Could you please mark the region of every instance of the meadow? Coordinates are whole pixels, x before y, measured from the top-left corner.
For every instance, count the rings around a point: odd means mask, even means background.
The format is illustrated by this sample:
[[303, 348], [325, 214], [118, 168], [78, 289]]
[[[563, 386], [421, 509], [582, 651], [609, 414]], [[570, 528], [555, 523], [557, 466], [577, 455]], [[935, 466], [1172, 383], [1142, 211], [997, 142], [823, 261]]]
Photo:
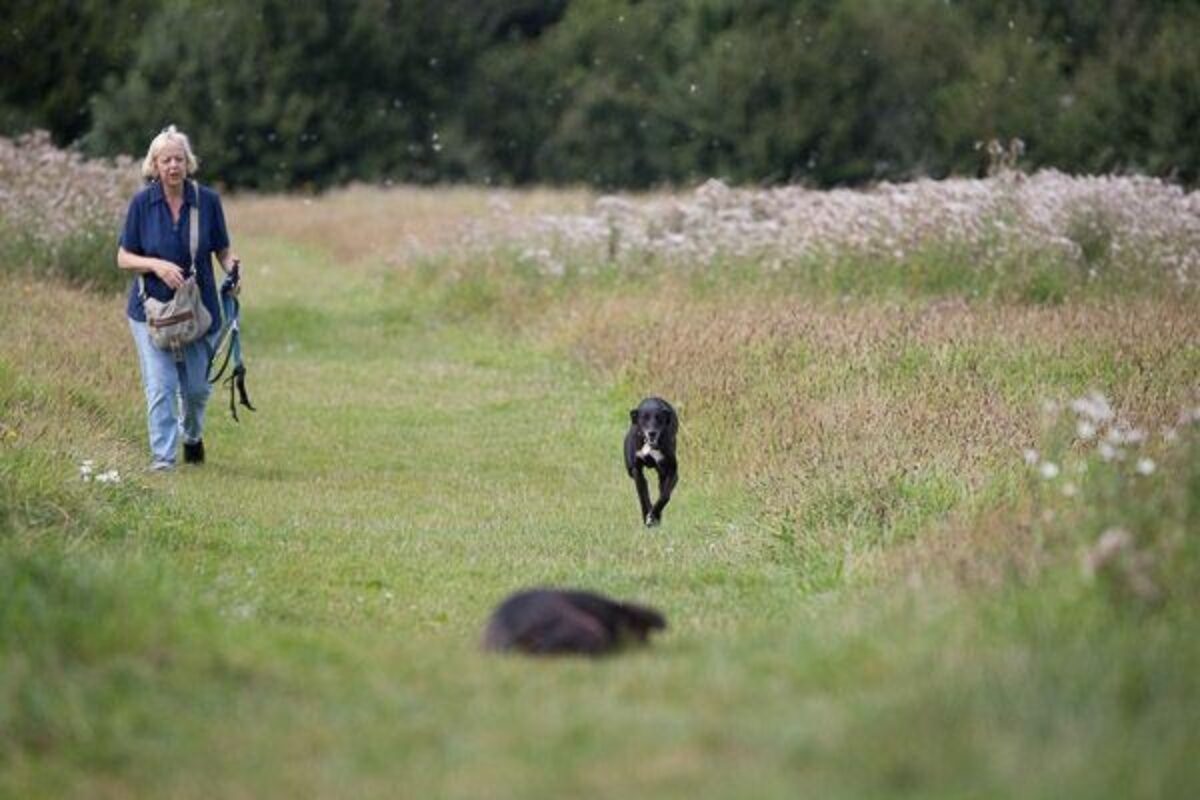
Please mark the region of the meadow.
[[[148, 476], [143, 405], [122, 305], [100, 255], [95, 276], [55, 242], [104, 240], [104, 221], [20, 241], [6, 232], [0, 301], [0, 795], [104, 797], [1190, 797], [1200, 788], [1200, 707], [1200, 306], [1195, 195], [1153, 180], [1008, 173], [984, 180], [896, 185], [856, 192], [731, 189], [715, 182], [680, 192], [600, 198], [588, 192], [354, 187], [316, 196], [228, 196], [226, 214], [245, 268], [244, 341], [256, 411], [234, 424], [218, 391], [210, 407], [207, 465]], [[661, 607], [671, 628], [648, 648], [601, 660], [504, 658], [479, 652], [478, 639], [490, 607], [518, 586], [584, 586]], [[681, 411], [681, 483], [660, 529], [643, 529], [619, 450], [631, 407], [647, 393], [669, 397]], [[41, 195], [9, 181], [0, 208], [33, 208]], [[129, 165], [89, 166], [116, 181]]]

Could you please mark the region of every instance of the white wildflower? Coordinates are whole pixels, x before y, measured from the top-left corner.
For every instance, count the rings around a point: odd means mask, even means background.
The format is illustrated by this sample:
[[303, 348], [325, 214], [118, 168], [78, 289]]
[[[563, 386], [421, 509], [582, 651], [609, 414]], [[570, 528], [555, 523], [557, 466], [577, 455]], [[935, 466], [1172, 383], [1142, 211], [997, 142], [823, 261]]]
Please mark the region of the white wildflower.
[[1138, 459], [1135, 468], [1136, 472], [1140, 475], [1147, 476], [1153, 474], [1157, 467], [1156, 463], [1149, 457], [1143, 457]]
[[1129, 444], [1141, 444], [1145, 439], [1145, 432], [1137, 428], [1131, 428], [1125, 425], [1117, 425], [1110, 429], [1105, 436], [1105, 440], [1109, 443], [1115, 446], [1119, 446]]
[[1078, 438], [1086, 441], [1094, 438], [1097, 432], [1096, 426], [1091, 422], [1087, 420], [1078, 420], [1076, 427], [1076, 431]]
[[1023, 452], [1024, 461], [1026, 465], [1033, 466], [1039, 462], [1040, 456], [1037, 450], [1030, 448], [1026, 448]]
[[1044, 480], [1051, 480], [1057, 477], [1060, 472], [1058, 465], [1053, 462], [1047, 461], [1040, 465], [1039, 469], [1039, 473]]
[[1098, 453], [1105, 462], [1110, 462], [1114, 460], [1118, 460], [1123, 457], [1123, 452], [1111, 444], [1107, 441], [1101, 441], [1097, 447]]
[[96, 481], [100, 483], [119, 483], [121, 479], [117, 470], [113, 469], [102, 473], [96, 476]]
[[1072, 401], [1071, 408], [1078, 415], [1086, 418], [1093, 423], [1102, 424], [1112, 419], [1114, 415], [1107, 399], [1104, 395], [1098, 392], [1091, 392], [1085, 397]]

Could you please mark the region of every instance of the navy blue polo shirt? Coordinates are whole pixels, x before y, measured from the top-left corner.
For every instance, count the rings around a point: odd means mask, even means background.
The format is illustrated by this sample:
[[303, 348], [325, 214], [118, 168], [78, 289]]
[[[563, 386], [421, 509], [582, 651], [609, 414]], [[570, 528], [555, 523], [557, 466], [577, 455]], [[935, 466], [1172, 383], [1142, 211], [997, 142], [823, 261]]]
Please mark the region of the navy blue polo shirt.
[[[168, 260], [183, 268], [186, 276], [191, 271], [190, 240], [190, 215], [195, 210], [195, 194], [190, 181], [185, 184], [184, 203], [177, 223], [173, 222], [161, 183], [154, 181], [134, 196], [129, 206], [118, 244], [131, 253]], [[220, 310], [212, 262], [213, 253], [230, 247], [230, 243], [220, 199], [215, 191], [199, 184], [200, 222], [197, 253], [197, 279], [204, 304], [212, 316], [211, 333], [220, 329]], [[136, 274], [131, 285], [127, 306], [127, 316], [134, 321], [144, 322], [146, 318]], [[144, 273], [146, 291], [153, 298], [169, 301], [175, 292], [153, 273]]]

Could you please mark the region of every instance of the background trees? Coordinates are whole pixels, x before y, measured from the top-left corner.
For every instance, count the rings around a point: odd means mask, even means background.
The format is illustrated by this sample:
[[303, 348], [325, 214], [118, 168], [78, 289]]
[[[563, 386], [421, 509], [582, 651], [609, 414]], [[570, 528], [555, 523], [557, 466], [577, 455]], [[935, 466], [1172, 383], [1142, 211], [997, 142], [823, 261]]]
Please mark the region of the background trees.
[[193, 134], [209, 179], [247, 188], [321, 187], [350, 180], [560, 182], [629, 187], [694, 181], [709, 176], [759, 183], [805, 180], [819, 186], [979, 171], [978, 141], [1023, 137], [1029, 165], [1080, 171], [1140, 170], [1194, 183], [1200, 168], [1200, 143], [1192, 133], [1200, 119], [1200, 9], [1188, 2], [1121, 0], [1101, 6], [1082, 0], [1019, 0], [1002, 4], [973, 0], [690, 0], [680, 3], [621, 0], [391, 0], [296, 2], [256, 0], [234, 5], [188, 0], [159, 3], [105, 2], [19, 4], [0, 12], [0, 128], [5, 134], [45, 126], [60, 143], [78, 142], [94, 154], [139, 153], [154, 132], [171, 121]]

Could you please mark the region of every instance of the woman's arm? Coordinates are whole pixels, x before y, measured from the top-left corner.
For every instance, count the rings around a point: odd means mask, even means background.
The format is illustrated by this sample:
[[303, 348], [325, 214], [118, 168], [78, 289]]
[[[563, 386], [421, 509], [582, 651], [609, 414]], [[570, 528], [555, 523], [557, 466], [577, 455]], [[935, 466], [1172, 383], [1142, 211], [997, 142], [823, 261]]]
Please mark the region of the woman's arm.
[[152, 273], [158, 277], [172, 289], [178, 289], [183, 283], [183, 272], [178, 266], [171, 262], [162, 259], [134, 254], [119, 245], [117, 257], [117, 265], [121, 269], [145, 273]]
[[228, 274], [232, 268], [233, 262], [238, 260], [230, 248], [224, 248], [215, 252], [219, 263], [224, 272]]

